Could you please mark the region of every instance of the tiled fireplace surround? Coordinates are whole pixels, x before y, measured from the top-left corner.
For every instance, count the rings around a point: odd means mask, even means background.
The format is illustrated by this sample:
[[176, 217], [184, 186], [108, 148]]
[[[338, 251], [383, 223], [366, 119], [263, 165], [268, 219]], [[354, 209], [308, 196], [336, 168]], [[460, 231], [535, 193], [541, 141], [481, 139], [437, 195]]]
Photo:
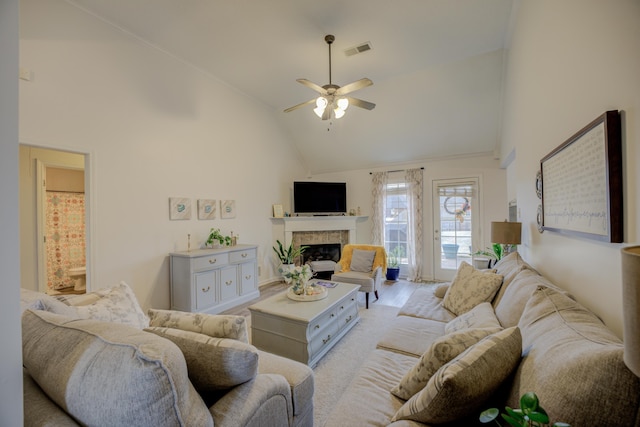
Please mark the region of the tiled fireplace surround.
[[328, 216], [324, 217], [292, 217], [284, 219], [285, 230], [285, 245], [289, 245], [292, 241], [295, 247], [302, 245], [333, 244], [340, 244], [341, 249], [346, 243], [356, 243], [356, 223], [357, 217], [335, 216]]

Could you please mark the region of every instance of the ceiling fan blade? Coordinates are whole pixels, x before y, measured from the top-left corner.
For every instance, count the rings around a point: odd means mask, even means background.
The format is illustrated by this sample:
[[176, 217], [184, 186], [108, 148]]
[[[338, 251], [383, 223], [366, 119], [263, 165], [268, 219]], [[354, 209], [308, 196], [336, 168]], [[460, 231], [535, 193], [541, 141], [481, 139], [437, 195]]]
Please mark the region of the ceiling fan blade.
[[316, 99], [311, 99], [311, 100], [304, 102], [289, 108], [285, 109], [284, 112], [289, 112], [304, 106], [315, 103]]
[[327, 90], [322, 87], [306, 79], [297, 79], [298, 82], [308, 87], [324, 96], [325, 95], [327, 94]]
[[376, 104], [366, 101], [351, 97], [346, 97], [349, 101], [349, 105], [351, 105], [355, 106], [369, 110], [371, 110], [375, 108]]
[[343, 86], [336, 90], [335, 94], [339, 96], [364, 88], [373, 84], [371, 80], [367, 78], [361, 79]]

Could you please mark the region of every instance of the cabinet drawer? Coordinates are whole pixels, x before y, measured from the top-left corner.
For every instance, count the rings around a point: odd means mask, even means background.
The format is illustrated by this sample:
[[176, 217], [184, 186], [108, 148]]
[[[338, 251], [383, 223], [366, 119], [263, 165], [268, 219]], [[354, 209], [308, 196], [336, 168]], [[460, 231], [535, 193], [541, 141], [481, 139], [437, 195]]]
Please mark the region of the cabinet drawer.
[[256, 270], [256, 262], [248, 262], [240, 265], [240, 286], [241, 294], [246, 294], [251, 292], [257, 289], [257, 280], [255, 276]]
[[230, 262], [233, 263], [237, 263], [250, 260], [252, 259], [256, 259], [257, 256], [256, 249], [250, 249], [246, 250], [240, 251], [235, 251], [230, 253]]
[[193, 265], [195, 270], [201, 270], [205, 269], [214, 268], [228, 264], [229, 260], [229, 257], [227, 253], [220, 254], [216, 254], [204, 257], [195, 258], [193, 261]]
[[356, 321], [358, 318], [358, 309], [357, 305], [350, 304], [352, 305], [345, 306], [339, 313], [338, 318], [338, 326], [341, 331], [345, 327], [350, 323]]
[[[333, 345], [333, 341], [335, 340], [338, 333], [338, 326], [336, 320], [338, 320], [334, 317], [331, 322], [327, 327], [321, 329], [318, 333], [314, 335], [310, 342], [311, 351], [311, 355], [315, 355], [319, 353], [325, 346]], [[334, 315], [335, 317], [335, 313], [331, 313]]]
[[316, 336], [321, 335], [334, 334], [333, 330], [336, 324], [337, 318], [336, 312], [335, 308], [330, 311], [326, 313], [318, 318], [310, 322], [308, 328], [309, 340], [312, 341]]

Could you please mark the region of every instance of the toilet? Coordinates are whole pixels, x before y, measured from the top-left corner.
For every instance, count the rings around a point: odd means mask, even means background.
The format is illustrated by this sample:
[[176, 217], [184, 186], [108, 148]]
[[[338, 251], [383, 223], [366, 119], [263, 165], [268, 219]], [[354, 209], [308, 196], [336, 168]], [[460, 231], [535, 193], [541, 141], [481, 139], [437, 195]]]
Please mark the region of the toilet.
[[74, 290], [79, 291], [86, 290], [86, 266], [81, 266], [79, 267], [72, 268], [68, 270], [68, 275], [74, 282]]

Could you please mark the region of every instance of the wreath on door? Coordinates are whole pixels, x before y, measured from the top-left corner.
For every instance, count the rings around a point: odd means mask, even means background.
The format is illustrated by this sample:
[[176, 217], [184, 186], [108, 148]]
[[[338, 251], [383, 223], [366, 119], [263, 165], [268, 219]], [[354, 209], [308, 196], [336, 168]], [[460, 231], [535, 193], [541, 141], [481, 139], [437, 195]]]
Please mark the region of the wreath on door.
[[467, 212], [471, 210], [471, 205], [467, 197], [461, 197], [464, 199], [464, 203], [462, 204], [461, 208], [451, 210], [448, 206], [449, 200], [457, 198], [460, 196], [452, 196], [446, 198], [443, 205], [446, 212], [450, 214], [455, 216], [456, 219], [463, 223]]

